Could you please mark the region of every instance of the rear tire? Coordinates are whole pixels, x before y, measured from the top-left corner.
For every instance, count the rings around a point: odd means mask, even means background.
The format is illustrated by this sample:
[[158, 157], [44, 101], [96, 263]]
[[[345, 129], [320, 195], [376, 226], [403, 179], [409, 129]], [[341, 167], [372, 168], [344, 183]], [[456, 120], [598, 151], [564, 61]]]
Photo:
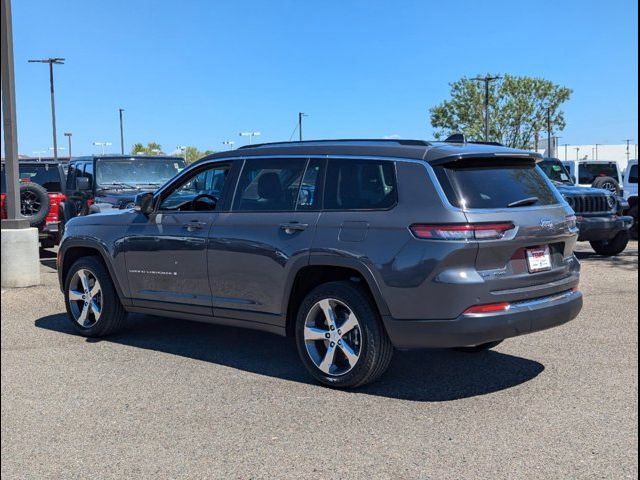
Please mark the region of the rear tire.
[[460, 352], [471, 353], [477, 353], [487, 351], [501, 344], [505, 340], [500, 340], [498, 341], [490, 342], [475, 346], [461, 347], [457, 347], [453, 349]]
[[307, 295], [300, 306], [296, 320], [295, 337], [299, 355], [304, 366], [317, 381], [334, 388], [355, 388], [374, 381], [388, 369], [393, 353], [393, 347], [382, 323], [381, 317], [373, 300], [364, 289], [350, 281], [340, 281], [320, 285]]
[[629, 231], [625, 230], [620, 232], [611, 240], [599, 241], [594, 241], [590, 242], [591, 246], [598, 255], [607, 256], [614, 256], [618, 255], [624, 251], [629, 243], [630, 237]]
[[78, 333], [83, 336], [90, 337], [103, 337], [111, 334], [121, 329], [127, 314], [120, 301], [110, 276], [105, 266], [99, 258], [91, 256], [82, 258], [76, 261], [70, 269], [65, 280], [64, 294], [66, 307], [69, 319]]

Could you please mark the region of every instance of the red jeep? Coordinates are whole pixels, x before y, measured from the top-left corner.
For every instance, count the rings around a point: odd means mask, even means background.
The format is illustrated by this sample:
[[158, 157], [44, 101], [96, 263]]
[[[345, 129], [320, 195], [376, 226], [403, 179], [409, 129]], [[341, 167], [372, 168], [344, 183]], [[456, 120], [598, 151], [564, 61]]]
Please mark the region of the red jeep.
[[[65, 170], [62, 162], [29, 160], [20, 160], [19, 165], [20, 193], [21, 204], [20, 209], [23, 216], [29, 220], [32, 227], [38, 228], [42, 248], [51, 248], [59, 243], [61, 234], [62, 213], [59, 208], [60, 203], [66, 199], [63, 190], [65, 183]], [[4, 160], [1, 165], [1, 187], [0, 210], [2, 219], [7, 219], [6, 203], [6, 188], [5, 165]]]

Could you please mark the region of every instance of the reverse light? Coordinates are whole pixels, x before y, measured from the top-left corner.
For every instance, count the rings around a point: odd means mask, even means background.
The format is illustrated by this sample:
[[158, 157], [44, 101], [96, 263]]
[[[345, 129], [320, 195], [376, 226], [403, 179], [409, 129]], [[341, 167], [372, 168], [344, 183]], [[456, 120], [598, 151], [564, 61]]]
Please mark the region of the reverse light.
[[464, 312], [465, 315], [484, 314], [505, 312], [509, 310], [511, 305], [507, 301], [502, 303], [491, 304], [481, 305], [471, 307]]
[[514, 230], [515, 226], [512, 222], [505, 222], [501, 223], [481, 224], [471, 224], [453, 225], [449, 224], [441, 225], [417, 224], [412, 225], [410, 228], [415, 237], [422, 239], [445, 240], [494, 240], [503, 238], [507, 231]]

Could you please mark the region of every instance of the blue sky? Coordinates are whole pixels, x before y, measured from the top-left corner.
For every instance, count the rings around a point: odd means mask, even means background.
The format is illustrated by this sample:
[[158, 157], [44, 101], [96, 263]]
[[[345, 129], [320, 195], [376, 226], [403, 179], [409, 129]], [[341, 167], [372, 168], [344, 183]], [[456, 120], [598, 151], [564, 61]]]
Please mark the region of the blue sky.
[[565, 106], [568, 124], [560, 143], [620, 143], [627, 138], [638, 139], [638, 8], [634, 1], [459, 1], [455, 2], [347, 0], [273, 0], [269, 1], [185, 0], [178, 2], [143, 0], [13, 0], [14, 44], [20, 153], [29, 155], [52, 146], [47, 66], [27, 64], [27, 59], [54, 56], [66, 57], [68, 63], [55, 69], [59, 144], [66, 145], [62, 132], [74, 132], [74, 154], [95, 152], [92, 141], [110, 141], [119, 150], [118, 108], [125, 108], [125, 143], [158, 141], [167, 152], [182, 144], [221, 151], [223, 139], [244, 143], [238, 131], [262, 131], [261, 141], [289, 140], [300, 110], [309, 114], [304, 127], [305, 138], [381, 137], [394, 134], [407, 138], [432, 138], [427, 109], [448, 97], [448, 83], [461, 77], [491, 72], [541, 76], [574, 89], [574, 96]]

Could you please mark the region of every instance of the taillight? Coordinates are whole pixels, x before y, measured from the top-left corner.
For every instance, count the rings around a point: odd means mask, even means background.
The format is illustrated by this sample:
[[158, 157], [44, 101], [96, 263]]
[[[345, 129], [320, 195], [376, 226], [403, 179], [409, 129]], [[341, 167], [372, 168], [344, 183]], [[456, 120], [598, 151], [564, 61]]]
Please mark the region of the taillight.
[[466, 315], [481, 314], [496, 313], [505, 312], [509, 310], [511, 305], [507, 302], [500, 303], [474, 306], [468, 309], [463, 313]]
[[577, 228], [577, 224], [578, 218], [576, 215], [571, 215], [566, 217], [566, 223], [568, 228], [571, 229], [575, 229]]
[[413, 234], [418, 238], [423, 239], [446, 240], [494, 240], [503, 238], [507, 231], [514, 230], [515, 226], [512, 222], [506, 222], [502, 223], [480, 224], [444, 225], [413, 224], [410, 228]]

